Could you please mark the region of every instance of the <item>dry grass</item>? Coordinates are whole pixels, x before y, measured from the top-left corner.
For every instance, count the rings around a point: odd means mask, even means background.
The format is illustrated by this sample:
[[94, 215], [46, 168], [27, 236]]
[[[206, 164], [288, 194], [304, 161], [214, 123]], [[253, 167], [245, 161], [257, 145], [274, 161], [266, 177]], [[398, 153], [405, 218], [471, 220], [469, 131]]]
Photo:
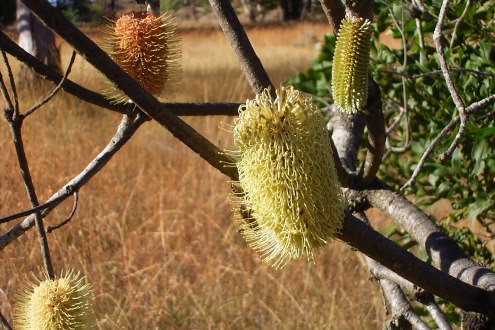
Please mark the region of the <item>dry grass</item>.
[[[227, 200], [229, 185], [226, 178], [154, 123], [146, 123], [123, 149], [80, 193], [79, 209], [71, 224], [48, 235], [56, 272], [72, 268], [84, 271], [94, 288], [96, 309], [102, 329], [373, 329], [381, 327], [383, 311], [377, 285], [369, 280], [361, 257], [339, 241], [318, 254], [314, 264], [303, 261], [294, 262], [277, 271], [261, 263], [258, 256], [245, 245], [236, 230]], [[32, 172], [40, 199], [44, 200], [82, 169], [109, 140], [119, 121], [119, 116], [85, 104], [69, 95], [61, 94], [27, 120], [23, 130]], [[184, 79], [182, 91], [176, 98], [181, 101], [243, 101], [252, 95], [221, 32], [192, 32], [184, 34]], [[296, 25], [287, 27], [249, 30], [249, 37], [276, 85], [307, 66], [315, 53], [313, 48], [314, 38], [325, 30], [325, 26]], [[35, 231], [31, 231], [0, 252], [0, 310], [10, 318], [15, 295], [31, 272], [39, 273], [42, 264]], [[1, 120], [0, 216], [29, 207], [17, 167], [7, 124]], [[231, 118], [204, 117], [186, 120], [218, 145], [231, 145], [231, 134], [217, 128], [221, 122], [230, 122]], [[97, 73], [78, 57], [72, 79], [97, 90]], [[46, 219], [47, 224], [59, 223], [69, 213], [73, 201], [67, 201]], [[24, 108], [36, 101], [40, 94], [21, 89], [21, 98]], [[63, 46], [63, 63], [68, 62], [69, 49]], [[6, 232], [13, 224], [0, 225], [1, 233]]]

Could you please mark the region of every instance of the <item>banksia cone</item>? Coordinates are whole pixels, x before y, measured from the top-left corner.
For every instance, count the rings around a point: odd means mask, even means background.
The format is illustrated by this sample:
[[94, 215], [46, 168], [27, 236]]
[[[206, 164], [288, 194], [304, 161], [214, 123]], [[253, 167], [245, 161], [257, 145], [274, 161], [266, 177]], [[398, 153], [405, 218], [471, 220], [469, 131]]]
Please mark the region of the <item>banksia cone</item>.
[[54, 280], [49, 279], [41, 281], [36, 279], [36, 283], [29, 283], [23, 292], [19, 294], [14, 310], [14, 329], [37, 329], [56, 330], [79, 329], [96, 329], [96, 321], [90, 300], [91, 290], [90, 285], [84, 283], [84, 278], [70, 271], [69, 273]]
[[[150, 93], [157, 97], [173, 94], [173, 85], [179, 80], [181, 55], [178, 38], [175, 33], [176, 26], [175, 22], [170, 16], [164, 15], [158, 17], [148, 12], [132, 12], [123, 16], [106, 28], [107, 39], [105, 47], [115, 62], [132, 77], [136, 80]], [[108, 97], [116, 103], [127, 102], [128, 97], [112, 85], [105, 93]]]
[[343, 200], [333, 160], [329, 136], [320, 113], [309, 97], [291, 87], [282, 88], [276, 91], [277, 97], [274, 101], [271, 97], [269, 90], [265, 90], [240, 108], [240, 114], [235, 123], [234, 132], [234, 142], [238, 149], [235, 155], [239, 176], [239, 183], [243, 191], [233, 199], [234, 204], [240, 204], [244, 212], [236, 215], [242, 235], [253, 249], [261, 254], [263, 261], [270, 262], [277, 268], [284, 266], [287, 261], [304, 256], [309, 259], [313, 258], [314, 250], [333, 240], [336, 233], [342, 228], [343, 212]]
[[346, 17], [342, 22], [337, 38], [334, 55], [332, 73], [332, 91], [335, 104], [342, 110], [350, 113], [354, 113], [360, 110], [366, 105], [368, 94], [368, 69], [370, 57], [370, 41], [372, 32], [372, 28], [369, 20], [362, 21], [362, 19]]

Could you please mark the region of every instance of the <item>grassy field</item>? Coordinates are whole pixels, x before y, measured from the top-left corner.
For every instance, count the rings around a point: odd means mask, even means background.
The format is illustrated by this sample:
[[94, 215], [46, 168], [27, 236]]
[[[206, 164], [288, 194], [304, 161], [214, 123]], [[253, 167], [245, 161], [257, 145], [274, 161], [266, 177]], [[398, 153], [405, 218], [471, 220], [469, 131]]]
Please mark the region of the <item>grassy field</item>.
[[[229, 183], [226, 178], [154, 123], [146, 123], [135, 136], [79, 194], [79, 208], [71, 223], [48, 236], [56, 272], [71, 269], [83, 271], [94, 288], [94, 301], [101, 329], [380, 329], [384, 313], [377, 284], [369, 280], [363, 258], [343, 243], [337, 242], [321, 251], [314, 262], [299, 261], [288, 264], [283, 270], [276, 270], [260, 262], [259, 257], [246, 246], [237, 231], [228, 205]], [[40, 200], [44, 201], [81, 170], [107, 144], [121, 119], [119, 115], [88, 105], [69, 95], [62, 93], [26, 121], [23, 130], [32, 173]], [[175, 101], [242, 101], [253, 96], [222, 33], [218, 31], [189, 30], [183, 34], [183, 83]], [[315, 54], [314, 44], [327, 29], [325, 25], [300, 24], [291, 26], [251, 29], [247, 33], [276, 86], [308, 65]], [[42, 262], [36, 233], [32, 230], [0, 252], [0, 311], [10, 319], [15, 296], [31, 273], [40, 274]], [[0, 217], [30, 207], [21, 181], [7, 124], [2, 120], [0, 124]], [[226, 117], [186, 118], [188, 123], [221, 147], [232, 146], [231, 134], [218, 128], [233, 121]], [[90, 65], [77, 58], [71, 79], [95, 90], [99, 88], [100, 77]], [[66, 201], [45, 220], [51, 226], [65, 219], [72, 206], [72, 201]], [[42, 97], [24, 88], [19, 94], [24, 109]], [[63, 64], [67, 63], [70, 49], [62, 43]], [[2, 235], [11, 227], [11, 223], [0, 225]]]

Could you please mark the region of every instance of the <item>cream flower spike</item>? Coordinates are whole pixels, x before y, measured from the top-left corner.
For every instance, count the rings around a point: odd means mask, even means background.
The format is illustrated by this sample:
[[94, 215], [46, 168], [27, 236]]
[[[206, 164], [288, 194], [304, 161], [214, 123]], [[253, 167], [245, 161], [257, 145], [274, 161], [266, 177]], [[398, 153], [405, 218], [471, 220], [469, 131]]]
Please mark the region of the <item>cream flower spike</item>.
[[[157, 97], [170, 96], [174, 95], [174, 89], [180, 78], [181, 69], [180, 65], [181, 59], [181, 51], [179, 39], [176, 35], [176, 22], [170, 15], [165, 14], [159, 17], [149, 12], [131, 12], [110, 23], [103, 31], [106, 36], [104, 48], [119, 66], [142, 85], [147, 91]], [[103, 93], [115, 103], [128, 102], [128, 96], [112, 85]]]
[[18, 330], [29, 329], [59, 330], [80, 329], [96, 329], [96, 320], [91, 301], [91, 286], [84, 283], [84, 278], [73, 272], [69, 272], [53, 280], [48, 279], [41, 281], [36, 278], [36, 283], [29, 283], [25, 290], [18, 295], [14, 310], [14, 329]]
[[368, 69], [370, 58], [370, 48], [372, 29], [370, 21], [348, 16], [342, 21], [338, 34], [334, 54], [332, 73], [332, 91], [335, 104], [343, 111], [349, 113], [354, 113], [361, 110], [366, 104], [368, 95]]
[[270, 91], [266, 89], [253, 100], [249, 100], [240, 107], [233, 132], [235, 145], [238, 149], [236, 156], [239, 175], [239, 183], [243, 191], [233, 198], [234, 209], [243, 209], [242, 215], [236, 212], [236, 217], [241, 231], [248, 244], [256, 251], [260, 253], [263, 261], [271, 263], [275, 268], [282, 268], [289, 260], [304, 257], [313, 260], [315, 250], [333, 240], [342, 227], [343, 215], [343, 199], [335, 168], [329, 136], [320, 113], [309, 97], [291, 87], [281, 87], [276, 93], [277, 99], [271, 99]]

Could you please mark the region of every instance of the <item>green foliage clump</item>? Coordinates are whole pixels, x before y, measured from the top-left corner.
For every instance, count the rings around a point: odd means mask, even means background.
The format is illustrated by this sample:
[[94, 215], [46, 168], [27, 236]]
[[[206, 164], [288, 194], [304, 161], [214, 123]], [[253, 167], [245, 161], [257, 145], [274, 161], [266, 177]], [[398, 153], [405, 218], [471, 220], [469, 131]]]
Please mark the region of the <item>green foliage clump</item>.
[[[401, 2], [391, 3], [379, 0], [376, 5], [370, 67], [371, 76], [381, 87], [383, 107], [387, 127], [396, 126], [388, 132], [388, 151], [381, 167], [380, 178], [398, 190], [411, 176], [424, 152], [439, 133], [458, 113], [441, 72], [437, 54], [433, 41], [433, 34], [441, 4], [437, 1], [425, 1], [424, 11]], [[469, 116], [467, 128], [459, 146], [449, 158], [440, 163], [438, 156], [450, 146], [457, 132], [453, 131], [443, 139], [436, 150], [427, 160], [415, 183], [405, 191], [405, 195], [414, 195], [418, 204], [423, 208], [443, 199], [449, 199], [454, 210], [447, 219], [452, 236], [467, 230], [454, 231], [451, 225], [462, 220], [476, 221], [481, 224], [491, 238], [495, 237], [494, 219], [495, 215], [495, 123], [494, 106], [490, 106]], [[495, 35], [495, 0], [485, 1], [474, 1], [467, 7], [465, 1], [452, 1], [448, 9], [443, 31], [443, 41], [446, 59], [449, 66], [454, 84], [466, 107], [495, 93], [495, 64], [493, 60], [495, 49], [493, 42]], [[326, 34], [311, 68], [291, 79], [288, 83], [315, 96], [322, 106], [333, 103], [330, 86], [335, 36]], [[384, 35], [393, 36], [395, 47], [390, 47], [382, 42]], [[475, 244], [479, 253], [485, 246]], [[418, 20], [421, 26], [423, 39], [417, 27]], [[404, 150], [400, 152], [391, 152], [391, 148]], [[475, 241], [465, 240], [471, 247]], [[485, 255], [482, 259], [493, 261]]]

